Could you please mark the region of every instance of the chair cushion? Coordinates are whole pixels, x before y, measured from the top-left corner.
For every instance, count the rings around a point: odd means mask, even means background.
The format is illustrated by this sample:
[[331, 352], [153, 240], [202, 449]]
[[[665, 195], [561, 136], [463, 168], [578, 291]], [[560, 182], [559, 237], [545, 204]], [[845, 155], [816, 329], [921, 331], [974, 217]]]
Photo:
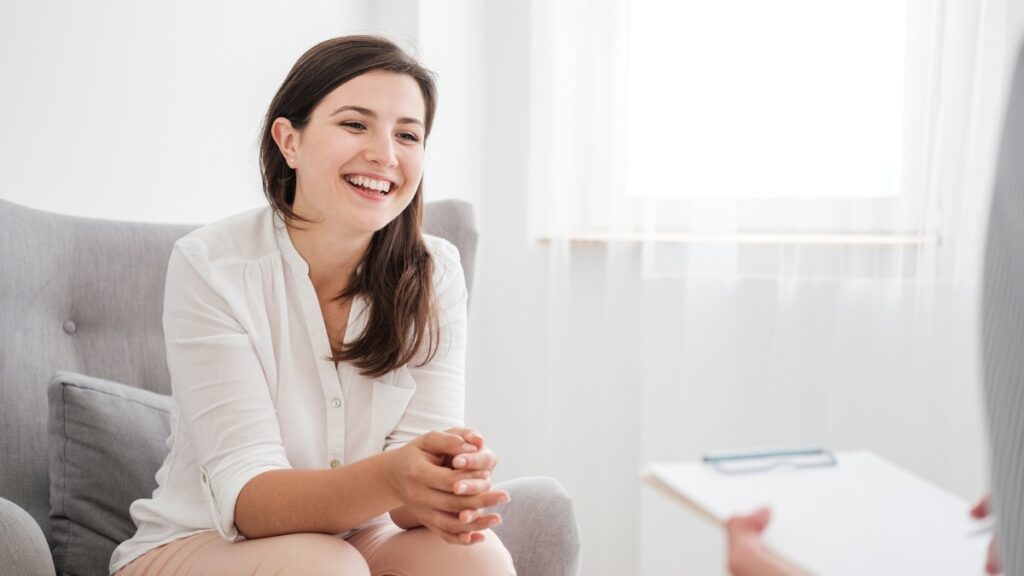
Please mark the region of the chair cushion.
[[114, 382], [61, 371], [49, 383], [49, 449], [50, 461], [51, 543], [57, 573], [79, 576], [107, 576], [110, 556], [117, 545], [134, 534], [135, 527], [128, 513], [130, 504], [137, 499], [150, 496], [156, 487], [155, 475], [168, 451], [166, 444], [170, 431], [171, 397]]

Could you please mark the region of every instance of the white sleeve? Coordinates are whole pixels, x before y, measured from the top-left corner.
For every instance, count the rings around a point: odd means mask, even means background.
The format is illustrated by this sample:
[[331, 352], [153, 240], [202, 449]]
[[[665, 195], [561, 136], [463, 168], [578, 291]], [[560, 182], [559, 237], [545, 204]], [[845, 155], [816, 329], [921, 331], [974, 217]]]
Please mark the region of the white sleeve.
[[439, 340], [436, 353], [425, 365], [426, 347], [403, 369], [399, 371], [398, 377], [410, 376], [415, 384], [415, 390], [404, 413], [394, 430], [385, 440], [385, 450], [395, 449], [427, 432], [464, 425], [465, 381], [465, 369], [467, 334], [467, 309], [468, 293], [457, 247], [446, 241], [440, 241], [433, 252], [435, 271], [435, 294], [439, 323]]
[[163, 318], [166, 349], [173, 397], [180, 411], [180, 421], [195, 449], [203, 492], [215, 527], [224, 538], [233, 541], [241, 538], [234, 523], [235, 507], [238, 495], [249, 480], [266, 471], [291, 467], [285, 454], [275, 410], [266, 378], [252, 338], [242, 327], [227, 300], [231, 294], [224, 295], [212, 286], [210, 266], [201, 258], [176, 245], [171, 255], [167, 274]]

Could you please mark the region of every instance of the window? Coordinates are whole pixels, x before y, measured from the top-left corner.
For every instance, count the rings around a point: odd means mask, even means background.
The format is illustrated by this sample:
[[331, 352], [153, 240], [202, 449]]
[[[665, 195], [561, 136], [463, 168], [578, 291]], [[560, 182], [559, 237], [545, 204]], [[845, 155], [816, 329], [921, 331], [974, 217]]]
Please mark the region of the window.
[[943, 0], [681, 0], [666, 3], [654, 0], [535, 0], [531, 5], [530, 191], [531, 233], [542, 238], [606, 239], [610, 238], [738, 240], [894, 244], [934, 243], [955, 226], [966, 196], [986, 189], [1004, 87], [1005, 9], [1002, 2], [950, 2]]
[[823, 1], [819, 0], [731, 0], [727, 2], [632, 0], [630, 14], [627, 95], [627, 192], [639, 201], [634, 228], [743, 235], [868, 235], [926, 242], [926, 195], [918, 178], [927, 149], [905, 135], [919, 131], [925, 119], [923, 84], [926, 61], [923, 43], [928, 41], [927, 10], [919, 6], [910, 22], [907, 2], [896, 0]]
[[893, 0], [824, 1], [820, 0], [729, 0], [724, 2], [632, 0], [630, 16], [627, 107], [627, 175], [629, 193], [640, 196], [722, 198], [880, 198], [897, 196], [901, 191], [906, 26], [904, 2]]

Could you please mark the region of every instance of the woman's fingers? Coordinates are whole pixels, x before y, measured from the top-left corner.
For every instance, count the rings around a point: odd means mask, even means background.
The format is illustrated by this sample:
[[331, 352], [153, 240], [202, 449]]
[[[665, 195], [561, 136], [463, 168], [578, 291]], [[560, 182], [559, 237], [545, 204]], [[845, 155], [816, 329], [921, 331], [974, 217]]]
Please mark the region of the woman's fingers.
[[452, 484], [452, 492], [456, 495], [472, 495], [486, 493], [491, 487], [491, 481], [489, 477], [478, 479], [459, 479]]
[[489, 516], [492, 523], [495, 519], [496, 520], [495, 524], [501, 522], [501, 515], [495, 512], [488, 513], [481, 509], [467, 509], [462, 511], [458, 514], [458, 518], [461, 523], [467, 525], [475, 525], [475, 523], [482, 519], [488, 519]]
[[447, 433], [455, 434], [460, 436], [467, 442], [475, 445], [479, 448], [483, 448], [484, 444], [484, 439], [482, 435], [474, 429], [461, 427], [455, 427], [446, 430]]
[[491, 483], [491, 476], [489, 471], [483, 470], [455, 470], [430, 463], [424, 463], [416, 468], [415, 479], [418, 483], [430, 489], [451, 494], [460, 494], [457, 490], [460, 485], [466, 484], [467, 490], [460, 495], [474, 495], [489, 490]]
[[454, 470], [426, 462], [422, 462], [412, 469], [405, 483], [407, 488], [402, 499], [405, 505], [427, 506], [436, 509], [456, 513], [468, 508], [486, 508], [510, 501], [508, 493], [503, 491], [490, 492], [491, 484], [490, 472], [485, 470]]
[[493, 470], [497, 463], [497, 457], [495, 453], [488, 448], [483, 448], [478, 451], [467, 453], [462, 453], [453, 457], [452, 461], [452, 465], [455, 469], [478, 470]]
[[419, 507], [414, 509], [414, 513], [423, 525], [440, 536], [447, 542], [455, 544], [460, 542], [458, 535], [464, 530], [456, 515], [451, 514], [429, 508]]
[[430, 529], [450, 543], [472, 544], [484, 539], [471, 536], [473, 534], [500, 524], [502, 520], [500, 515], [493, 513], [481, 515], [470, 522], [462, 522], [459, 516], [435, 510], [430, 510], [421, 515], [421, 521]]
[[485, 537], [483, 533], [479, 532], [465, 532], [458, 535], [459, 542], [466, 545], [479, 543], [484, 541]]
[[421, 518], [423, 525], [439, 536], [447, 542], [451, 544], [457, 544], [464, 543], [459, 539], [460, 533], [451, 531], [456, 527], [441, 516], [434, 515], [428, 519]]
[[490, 508], [510, 501], [509, 493], [502, 491], [496, 491], [467, 496], [457, 496], [442, 492], [436, 492], [427, 498], [424, 503], [435, 509], [456, 514], [468, 509], [479, 509]]
[[[502, 521], [500, 514], [494, 513], [478, 515], [473, 521], [466, 523], [461, 523], [461, 529], [467, 532], [477, 532], [491, 528], [501, 523]], [[461, 519], [461, 513], [459, 517]]]
[[492, 528], [502, 522], [500, 515], [493, 513], [481, 516], [471, 523], [462, 523], [457, 521], [453, 524], [450, 518], [445, 517], [439, 525], [439, 529], [447, 533], [448, 537], [446, 540], [451, 541], [450, 537], [454, 537], [455, 540], [462, 544], [473, 544], [484, 540], [484, 536], [478, 532]]
[[[497, 457], [495, 453], [484, 445], [484, 439], [478, 432], [467, 428], [451, 428], [443, 432], [432, 431], [419, 437], [417, 443], [421, 449], [436, 457], [441, 457], [443, 463], [457, 470], [493, 470], [497, 463]], [[437, 458], [431, 458], [432, 462], [438, 463]]]
[[445, 432], [432, 431], [418, 437], [414, 442], [423, 450], [434, 455], [445, 456], [458, 456], [465, 453], [477, 452], [480, 448], [476, 445], [468, 442], [461, 435]]

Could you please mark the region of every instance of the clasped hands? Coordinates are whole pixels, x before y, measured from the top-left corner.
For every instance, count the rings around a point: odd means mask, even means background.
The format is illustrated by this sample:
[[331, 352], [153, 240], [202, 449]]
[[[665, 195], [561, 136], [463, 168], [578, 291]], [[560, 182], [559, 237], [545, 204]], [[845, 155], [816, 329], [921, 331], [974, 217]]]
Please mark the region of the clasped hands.
[[443, 432], [433, 431], [419, 437], [394, 452], [391, 480], [393, 489], [405, 507], [391, 511], [391, 517], [399, 527], [406, 528], [422, 525], [450, 543], [467, 545], [483, 541], [485, 536], [480, 532], [501, 523], [501, 516], [485, 509], [510, 501], [508, 492], [491, 490], [491, 473], [497, 462], [497, 457], [484, 443], [483, 437], [472, 429], [452, 428]]

